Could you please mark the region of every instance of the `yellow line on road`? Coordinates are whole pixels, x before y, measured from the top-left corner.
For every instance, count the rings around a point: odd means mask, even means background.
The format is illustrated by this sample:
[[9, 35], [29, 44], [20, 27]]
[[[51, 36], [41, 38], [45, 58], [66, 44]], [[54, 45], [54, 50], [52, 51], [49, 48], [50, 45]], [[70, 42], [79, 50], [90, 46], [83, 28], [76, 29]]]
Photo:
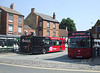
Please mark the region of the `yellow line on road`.
[[50, 68], [40, 67], [28, 66], [20, 65], [10, 64], [4, 63], [0, 63], [2, 65], [6, 65], [19, 67], [29, 68], [42, 69], [54, 70], [58, 70], [69, 71], [78, 71], [82, 72], [80, 71], [85, 72], [95, 72], [100, 73], [100, 71], [92, 70], [86, 70], [74, 69], [66, 69], [54, 68]]

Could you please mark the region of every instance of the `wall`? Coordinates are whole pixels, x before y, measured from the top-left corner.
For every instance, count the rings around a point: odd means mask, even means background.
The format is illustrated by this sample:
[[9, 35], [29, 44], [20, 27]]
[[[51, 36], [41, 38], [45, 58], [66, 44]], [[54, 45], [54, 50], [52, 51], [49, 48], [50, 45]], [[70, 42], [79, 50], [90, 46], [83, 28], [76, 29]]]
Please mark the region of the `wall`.
[[53, 31], [57, 32], [56, 33], [56, 37], [59, 37], [59, 25], [60, 24], [56, 23], [55, 22], [56, 28], [53, 28], [53, 22], [50, 22], [50, 26], [51, 27], [47, 28], [47, 21], [43, 21], [43, 36], [47, 36], [47, 30], [51, 31], [50, 32], [50, 37], [54, 36], [53, 35]]
[[1, 11], [1, 25], [0, 30], [0, 34], [6, 34], [6, 18], [7, 14], [4, 10], [0, 9]]
[[[7, 13], [7, 17], [6, 22], [7, 20], [6, 27], [7, 27], [6, 34], [10, 35], [23, 35], [24, 34], [24, 30], [23, 26], [24, 22], [24, 15], [22, 18], [22, 24], [19, 24], [18, 22], [19, 16], [14, 14], [13, 17], [13, 22], [9, 22], [9, 13]], [[9, 32], [9, 26], [7, 25], [12, 24], [13, 26], [13, 33], [11, 34]], [[22, 34], [19, 34], [18, 31], [18, 26], [22, 26]]]
[[[30, 35], [30, 32], [35, 32], [35, 36], [36, 34], [36, 33], [35, 29], [26, 29], [25, 27], [24, 31], [28, 31], [28, 34], [26, 35]], [[24, 33], [24, 35], [25, 35], [25, 34]]]
[[37, 16], [35, 13], [31, 13], [25, 18], [24, 23], [25, 25], [29, 25], [33, 28], [36, 29], [36, 26], [37, 22], [36, 24]]

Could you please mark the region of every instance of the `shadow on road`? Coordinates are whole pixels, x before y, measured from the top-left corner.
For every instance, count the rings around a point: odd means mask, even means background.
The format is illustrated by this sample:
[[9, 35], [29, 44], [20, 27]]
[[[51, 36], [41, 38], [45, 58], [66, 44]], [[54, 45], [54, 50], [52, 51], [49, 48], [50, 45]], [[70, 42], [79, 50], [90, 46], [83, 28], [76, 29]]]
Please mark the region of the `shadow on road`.
[[71, 63], [84, 64], [88, 64], [88, 60], [90, 59], [77, 58], [69, 58], [68, 55], [64, 55], [59, 57], [47, 59], [44, 60], [49, 60], [54, 61], [67, 63]]

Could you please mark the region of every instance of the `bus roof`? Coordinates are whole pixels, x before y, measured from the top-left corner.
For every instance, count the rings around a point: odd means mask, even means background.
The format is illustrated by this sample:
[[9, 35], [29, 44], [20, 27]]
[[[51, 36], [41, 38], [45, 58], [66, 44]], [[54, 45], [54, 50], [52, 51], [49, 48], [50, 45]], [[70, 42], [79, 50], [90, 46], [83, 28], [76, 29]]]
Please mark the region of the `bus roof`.
[[11, 38], [20, 38], [20, 36], [18, 35], [0, 35], [0, 37], [4, 37]]

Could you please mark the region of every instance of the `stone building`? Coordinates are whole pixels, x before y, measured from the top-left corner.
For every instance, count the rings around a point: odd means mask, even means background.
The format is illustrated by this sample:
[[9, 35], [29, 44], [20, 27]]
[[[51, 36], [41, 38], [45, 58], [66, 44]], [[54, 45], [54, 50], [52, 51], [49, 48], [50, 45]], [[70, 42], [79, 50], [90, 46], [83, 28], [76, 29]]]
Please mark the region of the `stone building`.
[[48, 15], [43, 14], [35, 12], [35, 8], [32, 8], [30, 13], [26, 18], [24, 21], [25, 25], [29, 25], [35, 30], [34, 34], [35, 32], [37, 36], [48, 36], [55, 37], [59, 37], [59, 23], [56, 19], [56, 17], [55, 13], [53, 13], [53, 17], [52, 17]]
[[11, 3], [10, 8], [2, 6], [0, 6], [0, 34], [5, 35], [23, 35], [24, 33], [23, 25], [24, 23], [24, 16], [15, 10], [14, 9], [14, 4], [12, 4]]

